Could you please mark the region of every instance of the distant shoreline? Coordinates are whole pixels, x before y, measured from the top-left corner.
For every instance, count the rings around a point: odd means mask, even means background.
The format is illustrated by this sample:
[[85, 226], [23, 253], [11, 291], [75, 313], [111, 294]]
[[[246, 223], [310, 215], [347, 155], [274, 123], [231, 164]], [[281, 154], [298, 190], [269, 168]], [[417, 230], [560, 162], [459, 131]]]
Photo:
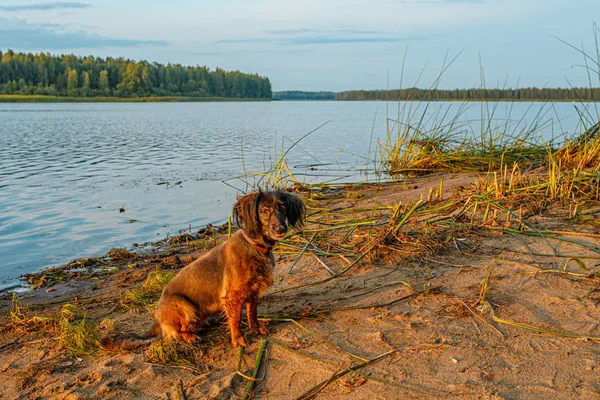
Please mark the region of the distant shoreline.
[[479, 102], [596, 102], [600, 97], [600, 88], [541, 88], [530, 87], [526, 88], [506, 89], [479, 89], [475, 88], [447, 90], [441, 89], [425, 89], [415, 88], [384, 90], [353, 90], [340, 92], [272, 91], [272, 97], [283, 100], [314, 100], [325, 101], [329, 100], [342, 101], [422, 101], [426, 102], [433, 101], [442, 101], [463, 102], [468, 101]]
[[387, 100], [383, 99], [306, 99], [256, 98], [235, 98], [213, 97], [196, 97], [156, 96], [132, 98], [112, 97], [80, 97], [58, 96], [30, 95], [0, 95], [0, 103], [149, 103], [164, 102], [168, 103], [183, 102], [264, 102], [279, 101], [302, 102], [410, 102], [475, 102], [540, 102], [565, 103], [572, 102], [581, 103], [579, 102], [591, 103], [600, 101], [563, 99], [496, 99], [492, 98], [478, 99], [430, 99], [426, 100], [422, 99], [403, 100], [391, 99]]
[[559, 99], [496, 99], [492, 98], [482, 99], [454, 99], [456, 100], [444, 99], [437, 100], [429, 99], [430, 100], [418, 99], [405, 100], [391, 99], [387, 100], [383, 99], [330, 99], [326, 100], [322, 99], [317, 100], [311, 99], [284, 99], [274, 98], [273, 101], [307, 102], [395, 102], [449, 102], [454, 102], [458, 103], [467, 102], [475, 102], [473, 103], [482, 102], [517, 102], [532, 103], [537, 102], [541, 103], [546, 102], [559, 103], [566, 103], [570, 102], [579, 103], [583, 102], [586, 103], [591, 103], [595, 102], [600, 103], [600, 100], [593, 101], [591, 100], [581, 100]]
[[258, 102], [272, 101], [270, 98], [234, 98], [212, 97], [189, 97], [161, 96], [129, 98], [115, 97], [80, 97], [58, 96], [30, 95], [0, 95], [0, 103], [85, 103], [134, 102], [146, 103], [155, 102]]
[[526, 103], [579, 103], [598, 103], [600, 100], [587, 100], [579, 99], [581, 100], [565, 99], [507, 99], [487, 98], [482, 99], [459, 99], [451, 100], [447, 99], [433, 100], [398, 100], [394, 99], [386, 100], [334, 100], [341, 102], [366, 101], [397, 102], [399, 101], [404, 102], [458, 102], [456, 103], [471, 102], [475, 103], [482, 102], [505, 103], [517, 103], [521, 102]]

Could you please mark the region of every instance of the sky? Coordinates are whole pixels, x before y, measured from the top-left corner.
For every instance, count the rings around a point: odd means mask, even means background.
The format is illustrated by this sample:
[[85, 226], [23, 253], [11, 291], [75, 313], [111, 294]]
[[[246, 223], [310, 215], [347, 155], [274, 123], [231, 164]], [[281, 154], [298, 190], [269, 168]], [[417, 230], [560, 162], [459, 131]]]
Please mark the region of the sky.
[[[259, 74], [270, 78], [274, 90], [313, 90], [334, 91], [412, 87], [449, 89], [479, 87], [484, 83], [485, 87], [551, 87], [590, 86], [583, 56], [564, 42], [595, 55], [594, 18], [600, 17], [600, 0], [306, 0], [298, 1], [276, 0], [110, 0], [56, 1], [0, 0], [0, 50], [7, 50], [123, 57], [154, 62], [202, 65]], [[600, 85], [597, 73], [593, 85]]]

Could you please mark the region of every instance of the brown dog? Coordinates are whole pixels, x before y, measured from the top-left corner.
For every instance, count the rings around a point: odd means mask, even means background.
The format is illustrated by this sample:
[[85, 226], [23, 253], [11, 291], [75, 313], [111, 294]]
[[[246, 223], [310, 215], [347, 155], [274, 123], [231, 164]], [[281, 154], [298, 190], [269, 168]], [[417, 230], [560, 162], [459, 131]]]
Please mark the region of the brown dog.
[[305, 215], [305, 205], [296, 195], [279, 191], [258, 191], [239, 197], [233, 209], [234, 220], [241, 229], [228, 240], [213, 249], [208, 253], [185, 267], [178, 274], [163, 290], [155, 315], [155, 334], [161, 333], [164, 339], [177, 339], [181, 337], [187, 342], [192, 342], [197, 338], [194, 334], [206, 321], [209, 316], [222, 310], [227, 318], [233, 346], [247, 346], [240, 332], [240, 323], [243, 305], [246, 307], [249, 328], [252, 333], [266, 333], [265, 329], [260, 326], [257, 319], [257, 298], [273, 283], [271, 270], [275, 264], [272, 249], [286, 234], [289, 226], [298, 226], [303, 223]]

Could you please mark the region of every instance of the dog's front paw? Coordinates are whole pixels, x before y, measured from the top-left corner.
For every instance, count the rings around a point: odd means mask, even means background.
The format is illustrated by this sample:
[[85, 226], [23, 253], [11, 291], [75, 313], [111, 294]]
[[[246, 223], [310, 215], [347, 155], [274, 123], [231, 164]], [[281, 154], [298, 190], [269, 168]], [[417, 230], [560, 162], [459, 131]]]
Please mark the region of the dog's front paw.
[[180, 334], [183, 340], [188, 343], [191, 344], [195, 343], [198, 339], [198, 337], [194, 334], [189, 333], [185, 332], [181, 332]]
[[269, 334], [268, 330], [265, 328], [269, 323], [265, 321], [260, 321], [262, 322], [255, 321], [254, 323], [250, 322], [250, 331], [252, 334], [259, 335], [257, 334], [267, 335]]
[[247, 343], [242, 336], [240, 336], [232, 338], [232, 345], [235, 347], [240, 347], [238, 346], [246, 347], [248, 346]]
[[269, 333], [269, 332], [264, 326], [260, 326], [258, 329], [259, 333], [263, 335], [268, 335]]
[[258, 335], [260, 334], [264, 335], [268, 335], [269, 333], [267, 329], [262, 326], [258, 326], [260, 327], [255, 327], [251, 329], [250, 328], [250, 333], [254, 335]]

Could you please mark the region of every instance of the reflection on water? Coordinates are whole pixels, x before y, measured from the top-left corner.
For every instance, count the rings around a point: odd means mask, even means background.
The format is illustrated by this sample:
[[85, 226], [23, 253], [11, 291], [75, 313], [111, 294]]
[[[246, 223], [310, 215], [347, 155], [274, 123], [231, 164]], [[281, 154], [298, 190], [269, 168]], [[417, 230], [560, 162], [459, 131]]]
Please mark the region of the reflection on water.
[[[332, 121], [304, 140], [287, 155], [297, 177], [310, 179], [310, 175], [328, 173], [332, 180], [352, 173], [349, 169], [364, 166], [373, 132], [372, 149], [376, 140], [385, 136], [385, 102], [271, 102], [267, 103], [214, 103], [0, 104], [0, 261], [0, 288], [14, 283], [11, 277], [66, 262], [78, 257], [99, 255], [114, 247], [158, 239], [170, 232], [224, 221], [235, 199], [236, 190], [220, 182], [247, 172], [264, 171], [271, 165], [274, 155], [322, 123]], [[557, 104], [556, 109], [564, 127], [575, 128], [576, 116], [571, 104]], [[528, 107], [527, 103], [516, 103], [512, 114], [519, 119]], [[465, 115], [473, 119], [480, 117], [479, 106], [468, 108]], [[243, 182], [231, 181], [234, 186], [244, 189]], [[555, 124], [544, 129], [556, 133]], [[440, 103], [431, 108], [440, 107], [450, 106]], [[118, 212], [123, 205], [125, 213]]]

